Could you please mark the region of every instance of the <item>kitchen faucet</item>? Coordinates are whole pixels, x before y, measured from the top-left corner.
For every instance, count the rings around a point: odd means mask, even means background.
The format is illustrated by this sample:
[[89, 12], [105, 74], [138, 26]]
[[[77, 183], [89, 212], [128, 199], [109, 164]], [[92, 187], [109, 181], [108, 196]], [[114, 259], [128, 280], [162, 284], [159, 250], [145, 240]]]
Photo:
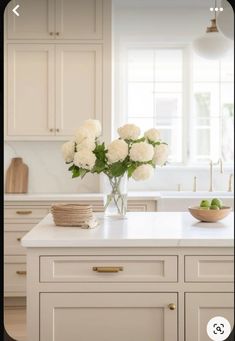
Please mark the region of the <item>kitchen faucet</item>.
[[220, 167], [220, 172], [222, 175], [223, 171], [223, 162], [221, 158], [215, 163], [214, 164], [212, 160], [210, 160], [210, 171], [209, 173], [210, 177], [210, 181], [209, 192], [213, 192], [214, 188], [213, 187], [213, 166], [219, 165]]
[[229, 181], [228, 192], [232, 192], [232, 184], [233, 174], [230, 174], [229, 179]]

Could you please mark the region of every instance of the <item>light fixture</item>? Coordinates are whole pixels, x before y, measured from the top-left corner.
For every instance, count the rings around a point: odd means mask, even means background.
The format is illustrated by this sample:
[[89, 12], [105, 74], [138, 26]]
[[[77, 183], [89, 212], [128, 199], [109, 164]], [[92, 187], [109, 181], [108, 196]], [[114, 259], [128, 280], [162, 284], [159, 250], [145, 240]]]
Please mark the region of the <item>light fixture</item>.
[[[219, 31], [217, 27], [216, 14], [217, 13], [215, 10], [215, 15], [213, 19], [211, 19], [211, 25], [207, 28], [206, 32], [203, 36], [198, 38], [193, 41], [193, 47], [196, 53], [200, 56], [204, 58], [211, 59], [219, 59], [224, 55], [225, 55], [230, 48], [231, 46], [231, 41], [222, 35]], [[215, 4], [214, 8], [218, 8], [215, 0]]]
[[223, 12], [220, 12], [217, 17], [217, 25], [220, 32], [227, 38], [234, 40], [234, 14], [232, 6], [230, 5], [228, 1], [224, 0], [223, 0], [221, 4], [222, 9], [223, 7]]

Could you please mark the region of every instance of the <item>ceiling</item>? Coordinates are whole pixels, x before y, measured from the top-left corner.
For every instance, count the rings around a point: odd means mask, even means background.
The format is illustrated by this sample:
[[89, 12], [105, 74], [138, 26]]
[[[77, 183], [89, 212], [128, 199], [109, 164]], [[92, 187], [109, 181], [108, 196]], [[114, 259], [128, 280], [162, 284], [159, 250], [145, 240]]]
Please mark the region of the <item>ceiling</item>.
[[[162, 7], [160, 8], [169, 7], [186, 7], [184, 8], [191, 7], [202, 7], [206, 8], [206, 7], [210, 8], [210, 7], [214, 6], [215, 1], [213, 0], [113, 0], [115, 7], [122, 7], [120, 8], [129, 7], [136, 7], [140, 8], [147, 7]], [[220, 5], [220, 1], [217, 1], [217, 4]]]

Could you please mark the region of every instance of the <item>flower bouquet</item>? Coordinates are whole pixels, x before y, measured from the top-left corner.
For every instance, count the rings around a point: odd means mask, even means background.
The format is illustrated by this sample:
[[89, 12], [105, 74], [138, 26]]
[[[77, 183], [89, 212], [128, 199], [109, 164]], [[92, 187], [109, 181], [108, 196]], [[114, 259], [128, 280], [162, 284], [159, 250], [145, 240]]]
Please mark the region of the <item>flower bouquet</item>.
[[79, 177], [83, 178], [87, 173], [105, 174], [109, 184], [110, 189], [105, 198], [105, 214], [115, 216], [124, 217], [127, 210], [127, 179], [132, 178], [137, 181], [142, 180], [146, 180], [152, 176], [156, 166], [162, 166], [166, 163], [169, 152], [168, 145], [160, 139], [160, 134], [158, 130], [154, 128], [150, 129], [144, 133], [144, 136], [140, 137], [140, 128], [133, 124], [126, 124], [118, 129], [119, 137], [106, 146], [104, 142], [99, 141], [101, 134], [101, 125], [99, 121], [90, 119], [85, 121], [81, 127], [79, 127], [73, 139], [63, 144], [62, 151], [65, 162], [70, 165], [69, 170], [72, 174], [73, 178]]

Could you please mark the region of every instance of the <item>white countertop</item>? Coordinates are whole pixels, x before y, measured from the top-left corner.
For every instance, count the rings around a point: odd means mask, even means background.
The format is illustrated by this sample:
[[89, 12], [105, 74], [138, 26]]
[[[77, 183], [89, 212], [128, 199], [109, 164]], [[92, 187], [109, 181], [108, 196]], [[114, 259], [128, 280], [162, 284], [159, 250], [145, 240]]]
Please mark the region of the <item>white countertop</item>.
[[103, 218], [102, 214], [97, 214], [100, 224], [96, 229], [82, 229], [75, 227], [58, 227], [54, 225], [52, 214], [47, 215], [40, 223], [22, 238], [22, 245], [25, 247], [233, 247], [233, 212], [221, 222], [213, 223], [202, 223], [197, 221], [187, 212], [133, 212], [127, 214], [127, 219], [121, 220], [107, 218]]
[[[88, 200], [92, 200], [96, 201], [99, 200], [103, 200], [105, 194], [101, 193], [86, 193], [64, 194], [51, 194], [43, 193], [41, 194], [5, 194], [4, 197], [4, 201], [8, 202], [15, 201], [69, 201], [84, 200], [84, 201]], [[130, 192], [132, 191], [128, 192], [128, 197], [132, 200], [139, 200], [143, 199], [148, 200], [155, 200], [159, 198], [160, 198], [160, 193], [155, 191], [146, 191], [140, 192], [142, 191]]]

